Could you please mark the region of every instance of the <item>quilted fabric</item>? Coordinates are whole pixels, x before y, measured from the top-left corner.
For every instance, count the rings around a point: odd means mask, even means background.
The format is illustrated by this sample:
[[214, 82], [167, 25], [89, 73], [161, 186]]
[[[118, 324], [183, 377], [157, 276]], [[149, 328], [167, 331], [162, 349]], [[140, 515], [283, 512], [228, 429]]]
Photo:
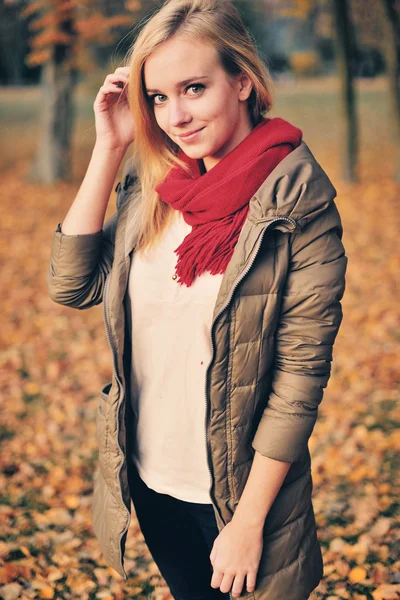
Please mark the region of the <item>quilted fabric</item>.
[[[344, 292], [347, 260], [342, 242], [343, 228], [335, 202], [336, 190], [303, 140], [267, 177], [250, 202], [250, 210], [222, 282], [215, 306], [212, 331], [213, 357], [208, 369], [205, 397], [209, 411], [207, 432], [209, 459], [213, 482], [211, 493], [217, 523], [220, 530], [231, 520], [249, 474], [255, 451], [271, 458], [292, 463], [284, 482], [265, 520], [264, 542], [255, 591], [241, 596], [255, 600], [304, 600], [315, 588], [323, 576], [323, 564], [313, 508], [311, 462], [308, 443], [317, 419], [319, 405], [330, 376], [333, 345], [342, 320], [341, 300]], [[98, 233], [79, 235], [64, 235], [59, 223], [54, 232], [47, 274], [48, 293], [55, 302], [78, 309], [85, 309], [102, 302], [114, 368], [113, 379], [101, 391], [97, 413], [97, 435], [99, 447], [99, 465], [95, 475], [92, 510], [94, 531], [107, 562], [125, 579], [124, 552], [131, 511], [126, 464], [126, 424], [129, 418], [125, 396], [130, 345], [124, 303], [131, 257], [135, 244], [127, 226], [133, 205], [128, 199], [136, 176], [129, 160], [124, 167], [124, 186], [119, 186], [116, 212]]]

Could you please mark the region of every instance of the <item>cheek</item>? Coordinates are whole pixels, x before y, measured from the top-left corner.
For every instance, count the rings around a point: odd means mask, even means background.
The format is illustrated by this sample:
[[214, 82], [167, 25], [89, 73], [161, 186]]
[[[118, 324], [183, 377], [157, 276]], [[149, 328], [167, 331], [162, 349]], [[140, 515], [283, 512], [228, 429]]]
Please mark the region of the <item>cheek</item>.
[[237, 105], [233, 101], [232, 94], [228, 94], [224, 91], [217, 94], [208, 102], [205, 108], [206, 113], [209, 119], [219, 123], [219, 125], [223, 127], [232, 120], [232, 115], [234, 115], [237, 110]]

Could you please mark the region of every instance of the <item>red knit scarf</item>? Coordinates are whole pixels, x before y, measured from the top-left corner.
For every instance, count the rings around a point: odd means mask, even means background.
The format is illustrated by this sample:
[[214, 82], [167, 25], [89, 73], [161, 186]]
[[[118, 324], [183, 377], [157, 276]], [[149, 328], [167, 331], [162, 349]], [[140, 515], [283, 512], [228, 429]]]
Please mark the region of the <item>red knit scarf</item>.
[[281, 160], [300, 144], [302, 137], [302, 131], [282, 118], [278, 118], [264, 119], [231, 151], [206, 173], [201, 174], [199, 160], [190, 158], [180, 149], [178, 156], [192, 168], [189, 175], [179, 166], [174, 166], [156, 189], [162, 200], [182, 212], [185, 222], [192, 226], [192, 230], [175, 251], [178, 256], [176, 271], [179, 283], [191, 286], [196, 277], [207, 271], [213, 274], [224, 273], [236, 245], [239, 235], [248, 213], [250, 199]]

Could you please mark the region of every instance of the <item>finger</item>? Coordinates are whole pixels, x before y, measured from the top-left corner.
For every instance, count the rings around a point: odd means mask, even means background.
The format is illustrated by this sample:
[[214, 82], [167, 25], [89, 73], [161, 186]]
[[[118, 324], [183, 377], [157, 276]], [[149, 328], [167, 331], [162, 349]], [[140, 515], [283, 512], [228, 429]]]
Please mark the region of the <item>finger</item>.
[[224, 574], [222, 571], [218, 571], [214, 570], [211, 581], [210, 585], [214, 588], [218, 588], [223, 580]]
[[129, 66], [124, 66], [126, 67], [119, 67], [115, 69], [115, 73], [124, 73], [129, 74], [130, 68]]
[[234, 583], [232, 589], [232, 593], [233, 597], [239, 597], [241, 594], [243, 588], [245, 575], [243, 575], [237, 574], [234, 580]]
[[213, 564], [215, 557], [216, 553], [216, 549], [214, 545], [210, 554], [210, 561], [212, 565], [213, 565]]
[[222, 581], [220, 585], [220, 591], [223, 593], [227, 593], [231, 590], [233, 581], [236, 575], [232, 574], [225, 573], [225, 574]]
[[122, 75], [108, 74], [105, 79], [104, 83], [121, 83], [126, 84], [128, 83], [128, 79], [126, 75]]
[[104, 94], [111, 93], [115, 93], [122, 92], [123, 90], [123, 88], [118, 86], [117, 84], [103, 84], [105, 85], [101, 86], [100, 91]]
[[122, 90], [118, 88], [109, 89], [107, 86], [102, 86], [99, 91], [95, 99], [94, 104], [95, 107], [104, 103], [110, 100], [117, 100], [122, 97]]
[[118, 72], [110, 73], [107, 74], [106, 79], [109, 78], [115, 79], [117, 80], [123, 78], [123, 79], [127, 79], [129, 74], [123, 71], [122, 72]]
[[257, 571], [252, 571], [248, 573], [247, 572], [246, 581], [246, 588], [247, 592], [253, 592], [255, 589], [256, 581]]

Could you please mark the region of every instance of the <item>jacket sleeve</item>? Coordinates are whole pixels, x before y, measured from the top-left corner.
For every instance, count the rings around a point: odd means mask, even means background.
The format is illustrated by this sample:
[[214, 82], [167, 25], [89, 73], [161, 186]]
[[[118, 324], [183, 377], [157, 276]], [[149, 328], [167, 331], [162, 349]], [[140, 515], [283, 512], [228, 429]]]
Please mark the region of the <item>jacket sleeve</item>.
[[280, 461], [294, 462], [301, 459], [306, 449], [317, 418], [319, 405], [330, 377], [333, 345], [342, 320], [341, 300], [345, 289], [345, 276], [348, 260], [341, 240], [343, 231], [338, 211], [334, 202], [330, 208], [300, 231], [292, 234], [290, 261], [286, 283], [281, 303], [280, 314], [276, 332], [274, 362], [269, 397], [253, 438], [252, 447], [261, 454]]
[[47, 287], [50, 298], [57, 303], [77, 309], [86, 309], [101, 302], [103, 289], [106, 278], [112, 266], [114, 250], [113, 236], [115, 229], [117, 214], [116, 212], [104, 225], [102, 230], [94, 233], [73, 235], [61, 233], [61, 222], [54, 231], [49, 263], [46, 275]]
[[[104, 224], [102, 229], [97, 232], [88, 234], [64, 234], [61, 230], [61, 223], [59, 223], [54, 231], [50, 254], [50, 259], [46, 274], [47, 289], [50, 297], [54, 302], [77, 309], [87, 309], [102, 302], [104, 285], [106, 278], [112, 267], [114, 255], [114, 244], [118, 213], [118, 209]], [[127, 174], [131, 166], [129, 158], [123, 168], [124, 186], [121, 190], [121, 182], [117, 186], [117, 210], [123, 201], [126, 188]]]

